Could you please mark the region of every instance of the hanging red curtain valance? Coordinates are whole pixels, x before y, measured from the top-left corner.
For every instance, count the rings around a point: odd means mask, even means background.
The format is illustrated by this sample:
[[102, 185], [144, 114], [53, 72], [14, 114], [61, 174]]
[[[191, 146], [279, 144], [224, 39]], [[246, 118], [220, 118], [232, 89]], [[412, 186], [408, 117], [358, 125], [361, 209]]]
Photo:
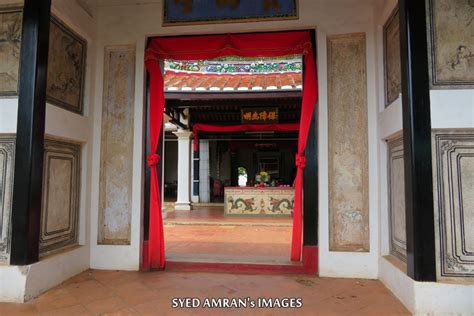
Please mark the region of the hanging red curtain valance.
[[234, 125], [229, 125], [225, 126], [219, 125], [199, 124], [195, 124], [193, 127], [194, 145], [193, 143], [194, 151], [198, 151], [199, 141], [198, 136], [199, 132], [233, 132], [256, 131], [299, 131], [299, 124], [256, 124]]
[[188, 60], [203, 60], [232, 55], [244, 57], [275, 57], [296, 54], [302, 54], [304, 58], [304, 74], [303, 93], [299, 134], [298, 141], [298, 152], [296, 156], [297, 174], [295, 181], [295, 197], [291, 257], [292, 261], [299, 261], [301, 256], [302, 222], [302, 189], [303, 171], [305, 164], [304, 152], [311, 120], [317, 100], [317, 80], [310, 34], [308, 31], [286, 32], [197, 36], [169, 37], [153, 38], [145, 53], [145, 63], [150, 76], [150, 144], [151, 152], [148, 156], [148, 163], [151, 169], [149, 238], [147, 248], [144, 247], [143, 268], [165, 268], [163, 226], [161, 212], [160, 192], [157, 175], [157, 166], [160, 160], [157, 150], [163, 121], [163, 112], [165, 103], [164, 94], [164, 83], [159, 61], [165, 59]]

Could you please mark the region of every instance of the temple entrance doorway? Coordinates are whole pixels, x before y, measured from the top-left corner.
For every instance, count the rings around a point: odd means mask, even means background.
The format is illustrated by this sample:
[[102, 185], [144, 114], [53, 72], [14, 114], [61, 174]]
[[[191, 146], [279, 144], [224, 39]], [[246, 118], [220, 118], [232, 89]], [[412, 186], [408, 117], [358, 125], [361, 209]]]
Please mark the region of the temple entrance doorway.
[[[241, 263], [289, 263], [294, 199], [293, 182], [296, 174], [295, 157], [297, 150], [298, 130], [278, 131], [280, 127], [297, 125], [300, 119], [302, 62], [300, 55], [272, 58], [245, 58], [229, 57], [212, 60], [180, 61], [167, 59], [164, 64], [166, 111], [164, 162], [164, 193], [167, 213], [164, 222], [165, 249], [167, 261], [193, 261]], [[179, 160], [189, 156], [189, 177], [179, 178]], [[179, 190], [185, 190], [189, 186], [189, 201], [178, 200]], [[242, 130], [219, 130], [219, 128], [235, 126]], [[260, 130], [259, 125], [264, 129], [274, 126], [278, 130]], [[183, 206], [187, 201], [190, 205], [190, 210]], [[190, 153], [182, 153], [188, 148]]]
[[[144, 243], [144, 261], [153, 268], [186, 263], [237, 264], [288, 266], [298, 266], [295, 271], [316, 270], [317, 247], [306, 248], [303, 244], [303, 198], [303, 171], [306, 166], [305, 151], [309, 134], [315, 142], [313, 114], [317, 99], [317, 84], [313, 56], [314, 32], [284, 32], [205, 36], [201, 37], [153, 38], [148, 46], [145, 58], [150, 77], [149, 140], [151, 146], [147, 161], [151, 169], [150, 208], [148, 238]], [[161, 180], [164, 213], [158, 213], [162, 200], [157, 195], [159, 185], [157, 179]], [[156, 119], [162, 110], [164, 115], [161, 136], [157, 137], [162, 121]], [[316, 230], [315, 226], [307, 231], [313, 235]], [[305, 258], [311, 258], [311, 264], [305, 264]], [[160, 160], [162, 169], [157, 173]], [[303, 76], [306, 83], [303, 90]], [[316, 170], [313, 162], [312, 173]]]

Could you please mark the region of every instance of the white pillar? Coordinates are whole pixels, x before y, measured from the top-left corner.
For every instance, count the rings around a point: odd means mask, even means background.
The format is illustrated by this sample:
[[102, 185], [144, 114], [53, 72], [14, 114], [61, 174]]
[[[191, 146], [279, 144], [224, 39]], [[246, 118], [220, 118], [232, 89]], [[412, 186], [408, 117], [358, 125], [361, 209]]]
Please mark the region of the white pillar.
[[[196, 170], [199, 176], [200, 173], [198, 172], [200, 171], [195, 169], [196, 160], [199, 166], [199, 157], [196, 157], [195, 152], [194, 150], [191, 150], [192, 159], [191, 170], [191, 180], [190, 184], [191, 188], [191, 199], [192, 203], [199, 203], [200, 199], [199, 198], [199, 191], [195, 196], [194, 187], [197, 182], [198, 186], [200, 182], [199, 180], [195, 180], [195, 174]], [[191, 143], [191, 147], [193, 148], [194, 142], [192, 139]]]
[[162, 214], [162, 218], [166, 218], [167, 216], [166, 208], [164, 198], [165, 175], [165, 127], [163, 122], [163, 128], [162, 126], [163, 134], [162, 132], [163, 137], [162, 142], [161, 163], [162, 167], [161, 178], [161, 194]]
[[178, 138], [178, 167], [177, 200], [175, 204], [175, 210], [191, 210], [190, 197], [190, 192], [191, 174], [190, 169], [191, 161], [190, 163], [191, 155], [191, 143], [190, 139], [192, 134], [192, 132], [185, 130], [180, 130], [173, 132]]
[[199, 145], [200, 169], [199, 167], [200, 176], [199, 174], [200, 184], [199, 190], [200, 200], [203, 203], [210, 203], [210, 193], [209, 172], [210, 174], [209, 165], [209, 140], [201, 140]]

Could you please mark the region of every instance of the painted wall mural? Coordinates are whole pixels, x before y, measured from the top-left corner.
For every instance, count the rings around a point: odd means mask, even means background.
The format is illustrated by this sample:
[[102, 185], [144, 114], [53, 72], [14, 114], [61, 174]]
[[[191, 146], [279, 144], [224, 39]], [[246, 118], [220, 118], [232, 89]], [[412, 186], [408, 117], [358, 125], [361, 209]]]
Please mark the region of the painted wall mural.
[[4, 135], [0, 135], [0, 263], [9, 263], [10, 251], [10, 228], [13, 191], [14, 160], [15, 146], [15, 135]]
[[133, 136], [135, 77], [135, 47], [131, 45], [125, 46], [111, 46], [105, 47], [104, 58], [104, 75], [101, 136], [100, 186], [99, 193], [99, 221], [98, 244], [129, 245], [131, 236], [132, 192], [133, 170]]
[[433, 86], [474, 86], [474, 0], [430, 0], [431, 36], [431, 51], [432, 73], [432, 82]]
[[44, 155], [42, 204], [40, 238], [40, 246], [39, 244], [40, 255], [44, 255], [53, 251], [57, 251], [69, 246], [77, 244], [78, 240], [79, 213], [80, 193], [81, 149], [80, 145], [61, 141], [49, 140], [45, 140]]
[[163, 13], [163, 25], [201, 24], [208, 22], [215, 22], [217, 21], [222, 23], [247, 21], [270, 20], [298, 19], [298, 0], [264, 0], [252, 1], [230, 0], [164, 0]]
[[[71, 111], [81, 114], [83, 113], [83, 106], [84, 82], [86, 62], [87, 45], [86, 41], [74, 32], [57, 18], [52, 17], [50, 27], [50, 37], [48, 61], [47, 82], [47, 102]], [[22, 19], [22, 8], [6, 8], [0, 10], [0, 95], [17, 95], [18, 91], [20, 56]]]
[[50, 26], [50, 32], [49, 55], [47, 81], [47, 100], [51, 103], [71, 111], [81, 114], [83, 113], [83, 95], [87, 45], [85, 40], [75, 33], [58, 19], [53, 17]]
[[16, 95], [18, 91], [18, 82], [20, 58], [21, 37], [22, 19], [22, 9], [0, 9], [0, 88], [0, 95]]
[[385, 85], [385, 106], [389, 105], [397, 99], [401, 93], [401, 70], [400, 47], [399, 13], [397, 8], [388, 20], [384, 27], [384, 63]]
[[329, 166], [329, 198], [330, 228], [330, 251], [369, 251], [369, 213], [368, 190], [368, 153], [367, 98], [366, 53], [366, 41], [364, 33], [354, 33], [328, 36], [327, 44], [328, 50], [328, 98]]
[[272, 187], [260, 189], [261, 188], [234, 188], [226, 187], [224, 194], [224, 212], [226, 216], [288, 216], [292, 214], [294, 207], [294, 188], [282, 188]]
[[388, 198], [390, 230], [390, 253], [406, 263], [406, 225], [405, 220], [406, 216], [405, 209], [405, 190], [404, 186], [405, 182], [404, 175], [404, 160], [403, 139], [400, 137], [388, 141]]
[[437, 265], [438, 279], [444, 279], [469, 278], [474, 284], [474, 231], [471, 227], [474, 227], [474, 130], [462, 131], [455, 131], [443, 130], [433, 132], [433, 158], [435, 222], [437, 224], [435, 228], [437, 255]]

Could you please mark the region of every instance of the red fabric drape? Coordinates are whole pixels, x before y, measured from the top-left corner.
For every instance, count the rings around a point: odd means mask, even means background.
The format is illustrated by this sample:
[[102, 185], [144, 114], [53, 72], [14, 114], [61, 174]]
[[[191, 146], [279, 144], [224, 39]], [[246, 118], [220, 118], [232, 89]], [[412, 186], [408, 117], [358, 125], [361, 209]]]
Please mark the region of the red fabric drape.
[[150, 108], [149, 112], [150, 120], [150, 144], [151, 152], [148, 156], [148, 164], [151, 168], [150, 183], [150, 196], [149, 237], [148, 244], [146, 248], [147, 254], [144, 254], [143, 268], [152, 268], [163, 269], [165, 265], [164, 246], [164, 238], [160, 196], [161, 194], [158, 178], [158, 174], [157, 167], [161, 157], [156, 153], [158, 148], [159, 140], [163, 123], [164, 99], [164, 83], [158, 59], [148, 59], [145, 66], [150, 74]]
[[296, 32], [288, 32], [199, 36], [172, 37], [154, 38], [150, 43], [145, 54], [145, 62], [150, 75], [150, 139], [152, 152], [149, 156], [149, 164], [152, 170], [151, 179], [150, 210], [150, 235], [148, 243], [147, 252], [144, 256], [143, 267], [164, 268], [164, 243], [157, 169], [159, 158], [156, 154], [158, 140], [162, 126], [162, 118], [164, 107], [163, 79], [158, 60], [165, 59], [190, 60], [210, 59], [232, 55], [244, 57], [275, 57], [294, 54], [304, 54], [304, 78], [303, 95], [298, 143], [298, 152], [296, 156], [297, 174], [295, 181], [295, 199], [291, 259], [299, 262], [301, 255], [302, 223], [302, 194], [303, 172], [305, 165], [304, 152], [311, 120], [317, 100], [317, 80], [310, 35], [308, 31], [298, 31]]
[[199, 131], [206, 132], [232, 132], [255, 131], [299, 131], [299, 124], [257, 124], [235, 125], [231, 125], [225, 126], [202, 124], [196, 124], [193, 126], [194, 146], [194, 151], [198, 150], [199, 141], [198, 136]]

